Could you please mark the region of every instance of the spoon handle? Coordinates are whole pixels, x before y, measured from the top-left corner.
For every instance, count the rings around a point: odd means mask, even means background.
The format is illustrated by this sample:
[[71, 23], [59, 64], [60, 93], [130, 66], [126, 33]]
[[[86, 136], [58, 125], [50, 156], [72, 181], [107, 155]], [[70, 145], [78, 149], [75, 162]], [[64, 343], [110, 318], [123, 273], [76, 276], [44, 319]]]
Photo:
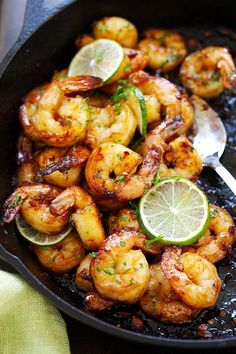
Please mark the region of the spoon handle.
[[213, 168], [224, 181], [235, 195], [236, 195], [236, 180], [231, 174], [221, 163], [218, 159], [211, 164], [209, 166]]

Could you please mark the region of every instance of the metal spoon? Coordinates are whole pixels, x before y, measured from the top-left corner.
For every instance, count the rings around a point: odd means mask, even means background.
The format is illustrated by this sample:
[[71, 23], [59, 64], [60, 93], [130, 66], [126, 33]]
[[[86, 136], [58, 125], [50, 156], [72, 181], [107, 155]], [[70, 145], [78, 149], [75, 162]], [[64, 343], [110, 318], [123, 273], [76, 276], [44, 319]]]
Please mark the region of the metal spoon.
[[227, 137], [225, 129], [223, 124], [221, 120], [217, 114], [204, 100], [197, 96], [194, 95], [190, 98], [194, 108], [194, 113], [197, 126], [197, 133], [194, 137], [193, 141], [193, 145], [200, 155], [203, 161], [203, 165], [213, 168], [220, 176], [236, 196], [236, 180], [229, 172], [220, 162], [219, 160], [223, 153], [225, 148]]

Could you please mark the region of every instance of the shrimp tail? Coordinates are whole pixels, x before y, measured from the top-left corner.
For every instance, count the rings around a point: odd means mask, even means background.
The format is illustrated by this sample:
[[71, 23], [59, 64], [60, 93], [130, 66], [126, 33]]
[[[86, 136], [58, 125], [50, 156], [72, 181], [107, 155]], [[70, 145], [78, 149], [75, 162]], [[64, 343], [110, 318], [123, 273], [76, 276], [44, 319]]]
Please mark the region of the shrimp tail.
[[18, 139], [17, 146], [17, 165], [20, 165], [24, 163], [29, 163], [33, 161], [32, 147], [32, 143], [25, 135], [21, 134]]
[[138, 176], [142, 178], [142, 177], [145, 178], [145, 183], [149, 185], [153, 184], [152, 183], [153, 177], [157, 171], [160, 165], [161, 159], [162, 161], [163, 149], [159, 146], [155, 146], [153, 145], [148, 153], [144, 156], [140, 170], [138, 174]]
[[87, 293], [85, 298], [83, 302], [83, 304], [87, 310], [96, 312], [101, 311], [105, 309], [109, 308], [115, 305], [118, 302], [113, 301], [109, 299], [105, 299], [100, 296], [96, 291], [92, 291], [88, 293]]
[[45, 168], [38, 171], [37, 175], [38, 177], [42, 177], [46, 175], [48, 175], [56, 171], [63, 172], [70, 169], [70, 168], [77, 167], [83, 164], [88, 158], [90, 154], [90, 151], [86, 148], [82, 146], [78, 145], [70, 150], [69, 153], [58, 161], [54, 163], [50, 164]]
[[155, 129], [156, 131], [162, 138], [165, 142], [168, 142], [176, 137], [181, 133], [183, 128], [185, 127], [185, 123], [181, 115], [177, 115], [176, 117], [166, 120], [165, 120]]
[[61, 89], [65, 94], [69, 94], [77, 92], [81, 92], [93, 89], [99, 88], [99, 87], [103, 86], [103, 81], [101, 78], [93, 76], [87, 75], [79, 75], [81, 76], [76, 76], [69, 78], [64, 79], [58, 82], [58, 84]]
[[5, 202], [3, 205], [3, 216], [2, 218], [3, 222], [8, 223], [9, 223], [14, 220], [16, 216], [19, 212], [21, 206], [24, 200], [25, 199], [15, 193], [13, 193]]
[[53, 200], [50, 206], [50, 211], [53, 215], [57, 216], [58, 215], [62, 215], [63, 213], [74, 205], [75, 199], [73, 195], [74, 194], [69, 194], [65, 195], [66, 192], [65, 191], [62, 193], [57, 197]]

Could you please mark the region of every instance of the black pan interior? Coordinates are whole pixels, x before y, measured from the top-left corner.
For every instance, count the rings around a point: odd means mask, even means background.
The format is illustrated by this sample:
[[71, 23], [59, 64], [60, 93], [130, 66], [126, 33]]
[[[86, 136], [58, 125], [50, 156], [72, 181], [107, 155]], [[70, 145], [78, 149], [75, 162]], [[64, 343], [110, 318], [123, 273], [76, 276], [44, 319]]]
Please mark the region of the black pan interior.
[[[120, 15], [129, 19], [135, 23], [140, 30], [149, 26], [163, 26], [177, 29], [185, 38], [191, 51], [209, 45], [219, 45], [228, 46], [236, 58], [236, 36], [233, 31], [235, 29], [236, 7], [231, 1], [198, 1], [197, 3], [188, 1], [146, 1], [141, 4], [136, 1], [98, 1], [93, 0], [88, 2], [79, 1], [66, 8], [39, 29], [22, 47], [9, 64], [2, 77], [0, 84], [0, 129], [1, 133], [0, 156], [0, 197], [2, 203], [11, 191], [15, 167], [16, 138], [20, 128], [17, 117], [17, 111], [22, 98], [31, 88], [48, 80], [51, 76], [55, 69], [60, 69], [68, 65], [70, 59], [75, 52], [74, 41], [79, 33], [88, 32], [93, 21], [106, 15]], [[204, 312], [190, 325], [177, 326], [167, 325], [146, 317], [136, 306], [129, 306], [121, 305], [98, 314], [98, 318], [117, 327], [156, 337], [186, 339], [217, 339], [232, 338], [236, 336], [236, 248], [231, 256], [219, 263], [219, 273], [223, 282], [222, 292], [215, 307]], [[0, 244], [10, 253], [17, 256], [40, 282], [58, 296], [74, 307], [82, 309], [83, 294], [79, 293], [73, 284], [74, 274], [67, 274], [63, 276], [53, 277], [42, 269], [38, 263], [17, 233], [14, 225], [0, 225]], [[223, 163], [236, 176], [236, 96], [230, 92], [225, 92], [222, 96], [211, 101], [212, 105], [222, 118], [227, 130], [228, 140], [226, 151], [223, 158]], [[231, 212], [236, 221], [236, 200], [228, 188], [212, 170], [205, 169], [199, 184], [208, 194], [210, 201], [224, 207]], [[178, 79], [176, 73], [171, 73], [168, 78], [178, 84]]]

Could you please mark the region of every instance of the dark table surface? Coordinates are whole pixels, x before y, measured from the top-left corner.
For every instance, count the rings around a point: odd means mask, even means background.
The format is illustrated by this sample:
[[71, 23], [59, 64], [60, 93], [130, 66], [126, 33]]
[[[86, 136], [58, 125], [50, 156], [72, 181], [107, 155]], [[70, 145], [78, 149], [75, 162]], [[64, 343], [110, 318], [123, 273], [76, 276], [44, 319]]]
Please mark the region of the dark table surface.
[[[172, 354], [177, 354], [185, 352], [190, 352], [190, 350], [186, 351], [174, 349], [151, 347], [133, 343], [110, 336], [78, 322], [64, 314], [62, 314], [66, 323], [72, 354], [136, 354], [147, 353]], [[0, 60], [11, 46], [17, 38], [23, 22], [24, 8], [26, 0], [0, 0], [1, 17], [0, 26]], [[12, 272], [16, 271], [0, 259], [0, 269]], [[236, 349], [225, 349], [224, 352], [231, 354], [236, 353]], [[192, 354], [200, 352], [192, 349], [190, 349]], [[214, 353], [222, 352], [222, 348], [220, 351], [214, 348]], [[60, 2], [60, 0], [49, 0], [53, 3]], [[201, 350], [201, 353], [207, 353], [208, 351]]]

